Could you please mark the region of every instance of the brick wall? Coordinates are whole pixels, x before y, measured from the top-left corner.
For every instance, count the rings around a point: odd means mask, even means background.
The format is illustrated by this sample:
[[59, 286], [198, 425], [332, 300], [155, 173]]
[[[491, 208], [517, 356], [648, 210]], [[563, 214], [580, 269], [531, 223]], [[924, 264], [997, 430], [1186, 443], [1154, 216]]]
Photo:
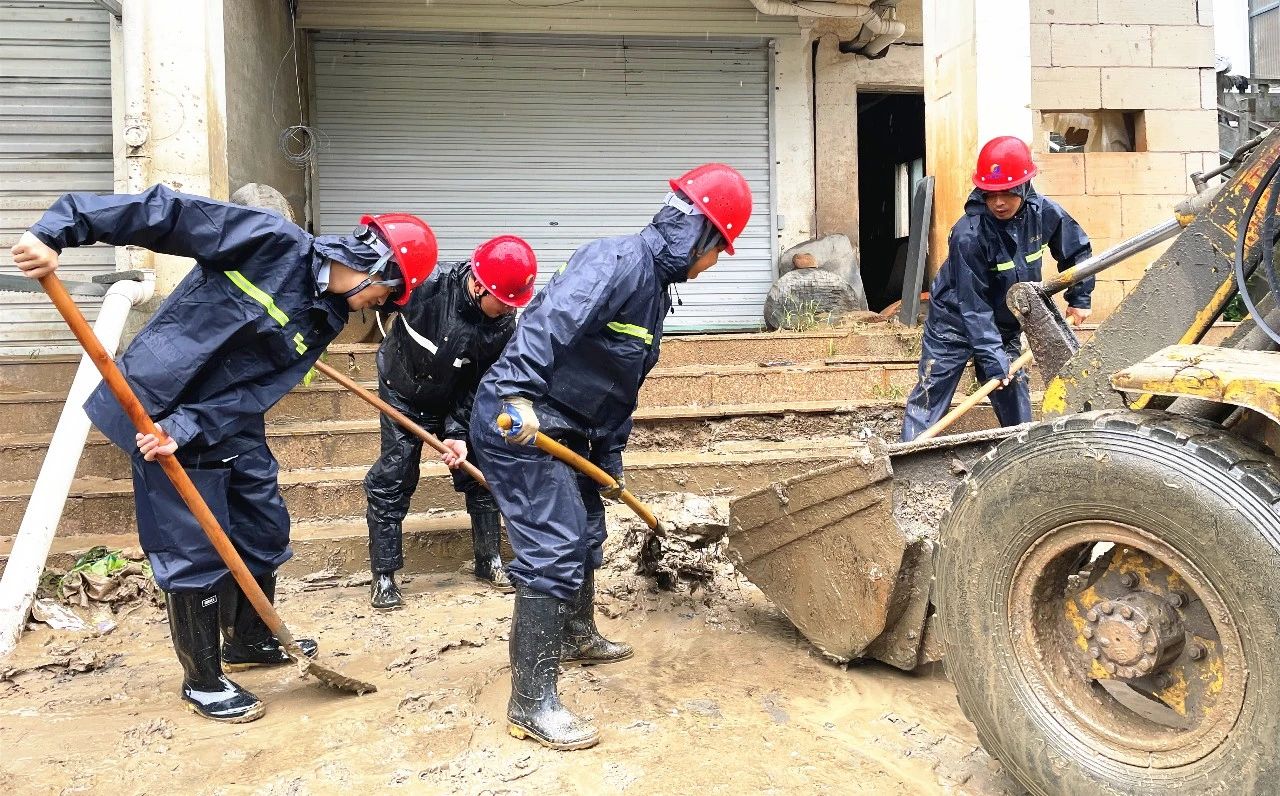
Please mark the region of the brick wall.
[[[1168, 218], [1174, 206], [1194, 190], [1188, 175], [1217, 165], [1216, 88], [1213, 67], [1214, 43], [1210, 0], [1031, 0], [1032, 111], [1037, 132], [1033, 145], [1042, 173], [1035, 183], [1038, 191], [1059, 201], [1086, 229], [1097, 253]], [[1135, 152], [1048, 153], [1047, 133], [1040, 112], [1105, 110], [1140, 112]], [[1105, 272], [1094, 292], [1094, 320], [1102, 321], [1137, 283], [1146, 267], [1167, 247], [1160, 247]]]

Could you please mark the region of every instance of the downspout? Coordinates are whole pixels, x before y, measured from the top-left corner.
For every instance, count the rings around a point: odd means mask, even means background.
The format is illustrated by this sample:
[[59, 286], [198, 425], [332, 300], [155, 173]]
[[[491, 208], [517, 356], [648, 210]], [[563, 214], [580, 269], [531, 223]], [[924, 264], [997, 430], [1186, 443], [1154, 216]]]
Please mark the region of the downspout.
[[[102, 379], [92, 360], [86, 354], [81, 360], [53, 435], [0, 581], [0, 661], [9, 655], [16, 647], [35, 596], [90, 428], [90, 421], [81, 406]], [[130, 309], [152, 298], [155, 280], [150, 274], [144, 282], [126, 280], [113, 283], [105, 297], [93, 331], [108, 352], [114, 353], [118, 347]]]
[[883, 57], [889, 47], [905, 34], [906, 25], [896, 19], [896, 7], [898, 0], [882, 0], [878, 2], [850, 3], [825, 1], [821, 2], [788, 2], [784, 0], [751, 0], [752, 4], [760, 13], [773, 16], [796, 16], [820, 18], [833, 18], [842, 21], [860, 21], [863, 27], [856, 39], [841, 46], [841, 51], [863, 55], [869, 58]]

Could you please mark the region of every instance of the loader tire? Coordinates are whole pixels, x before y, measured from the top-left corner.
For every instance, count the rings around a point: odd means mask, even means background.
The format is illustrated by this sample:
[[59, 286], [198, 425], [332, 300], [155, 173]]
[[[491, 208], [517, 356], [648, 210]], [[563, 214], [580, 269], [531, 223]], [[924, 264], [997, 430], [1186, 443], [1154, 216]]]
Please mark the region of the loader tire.
[[[1058, 418], [1005, 441], [975, 464], [941, 524], [936, 591], [946, 667], [963, 709], [991, 754], [1033, 794], [1275, 794], [1280, 786], [1280, 462], [1215, 424], [1160, 412], [1105, 410]], [[1124, 561], [1127, 549], [1168, 564], [1168, 603], [1184, 604], [1199, 612], [1167, 633], [1183, 650], [1174, 661], [1164, 658], [1147, 683], [1171, 681], [1216, 656], [1218, 681], [1194, 677], [1202, 701], [1177, 703], [1153, 687], [1098, 672], [1084, 646], [1091, 645], [1098, 609], [1072, 614], [1085, 588], [1098, 588], [1097, 568], [1145, 591], [1140, 599], [1153, 599], [1161, 567], [1139, 574], [1112, 575], [1108, 561]], [[1147, 687], [1135, 712], [1108, 690], [1118, 688], [1127, 696]], [[1218, 640], [1206, 651], [1195, 632]]]

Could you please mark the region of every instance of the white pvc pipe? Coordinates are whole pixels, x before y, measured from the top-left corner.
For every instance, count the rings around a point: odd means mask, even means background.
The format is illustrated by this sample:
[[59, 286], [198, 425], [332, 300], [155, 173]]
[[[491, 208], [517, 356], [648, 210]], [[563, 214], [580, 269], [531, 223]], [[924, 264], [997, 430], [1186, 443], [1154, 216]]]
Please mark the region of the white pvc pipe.
[[836, 2], [832, 0], [814, 0], [810, 2], [803, 0], [794, 3], [783, 0], [749, 0], [761, 14], [777, 16], [833, 17], [834, 18], [867, 20], [878, 15], [868, 7], [871, 0], [861, 3]]
[[[101, 380], [98, 370], [86, 355], [81, 360], [40, 471], [6, 566], [0, 579], [0, 659], [7, 657], [15, 648], [25, 625], [80, 460], [91, 424], [82, 405]], [[116, 351], [131, 308], [150, 299], [154, 291], [154, 279], [150, 276], [143, 282], [129, 280], [114, 283], [105, 296], [93, 331], [109, 353]]]

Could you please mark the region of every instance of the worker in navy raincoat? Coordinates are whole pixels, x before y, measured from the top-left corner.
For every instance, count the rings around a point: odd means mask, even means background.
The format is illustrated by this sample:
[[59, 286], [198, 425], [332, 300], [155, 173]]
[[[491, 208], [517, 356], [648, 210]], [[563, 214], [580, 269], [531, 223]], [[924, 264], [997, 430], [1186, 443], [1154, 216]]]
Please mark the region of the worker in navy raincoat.
[[[990, 395], [999, 422], [1005, 427], [1031, 421], [1032, 417], [1028, 381], [1025, 370], [1010, 374], [1011, 363], [1019, 357], [1021, 326], [1006, 305], [1006, 292], [1015, 282], [1040, 281], [1045, 255], [1052, 255], [1061, 272], [1092, 256], [1089, 239], [1078, 223], [1057, 202], [1036, 193], [1030, 182], [1037, 171], [1025, 142], [1009, 136], [993, 139], [982, 148], [973, 180], [976, 187], [966, 202], [965, 215], [951, 229], [948, 257], [934, 280], [924, 332], [917, 384], [907, 400], [902, 440], [911, 441], [940, 420], [948, 411], [969, 359], [973, 359], [980, 380], [1001, 379], [1002, 387]], [[1067, 316], [1077, 326], [1089, 317], [1094, 278], [1087, 278], [1066, 290]]]
[[[397, 308], [398, 316], [378, 350], [379, 396], [426, 430], [440, 438], [447, 450], [440, 458], [452, 469], [455, 489], [464, 493], [472, 530], [475, 577], [502, 591], [512, 591], [500, 557], [501, 525], [499, 510], [490, 492], [460, 467], [467, 458], [476, 459], [480, 452], [468, 450], [469, 423], [477, 385], [511, 338], [515, 327], [514, 313], [532, 298], [536, 273], [536, 255], [524, 239], [504, 234], [478, 245], [469, 261], [440, 264], [406, 306]], [[381, 454], [365, 477], [371, 572], [371, 606], [380, 610], [395, 609], [404, 604], [393, 574], [404, 566], [402, 524], [419, 481], [422, 441], [384, 415], [381, 419]]]
[[[175, 454], [268, 597], [273, 599], [276, 569], [289, 558], [289, 517], [277, 484], [278, 466], [265, 441], [264, 414], [304, 377], [345, 324], [350, 311], [380, 305], [389, 298], [401, 304], [426, 278], [436, 262], [435, 236], [419, 218], [402, 215], [366, 216], [354, 235], [314, 237], [275, 213], [184, 194], [159, 184], [138, 195], [67, 194], [57, 201], [13, 248], [15, 264], [33, 279], [55, 270], [62, 249], [100, 243], [141, 246], [159, 253], [195, 258], [196, 264], [145, 324], [117, 362], [127, 382], [165, 435], [139, 435], [104, 383], [85, 402], [85, 413], [110, 440], [131, 454], [139, 538], [167, 602], [172, 639], [185, 673], [181, 694], [198, 714], [220, 721], [245, 722], [259, 717], [265, 711], [259, 699], [223, 676], [223, 670], [286, 663], [289, 658], [235, 584], [209, 540], [154, 458]], [[316, 643], [308, 640], [302, 647], [313, 656]]]
[[[533, 300], [518, 323], [514, 338], [478, 388], [471, 424], [472, 446], [481, 451], [480, 463], [504, 517], [515, 557], [506, 570], [517, 588], [510, 643], [512, 691], [508, 707], [509, 732], [558, 749], [583, 749], [598, 742], [596, 729], [560, 704], [557, 689], [558, 665], [608, 663], [631, 657], [632, 648], [601, 637], [594, 622], [594, 571], [601, 565], [605, 528], [604, 507], [596, 484], [532, 445], [537, 433], [545, 434], [590, 460], [622, 482], [622, 461], [641, 384], [658, 359], [664, 319], [672, 306], [667, 289], [713, 266], [722, 250], [733, 254], [733, 244], [751, 215], [751, 191], [742, 175], [724, 164], [706, 164], [671, 182], [672, 192], [651, 223], [638, 234], [598, 240], [581, 247]], [[505, 440], [494, 421], [504, 411], [515, 422]]]

